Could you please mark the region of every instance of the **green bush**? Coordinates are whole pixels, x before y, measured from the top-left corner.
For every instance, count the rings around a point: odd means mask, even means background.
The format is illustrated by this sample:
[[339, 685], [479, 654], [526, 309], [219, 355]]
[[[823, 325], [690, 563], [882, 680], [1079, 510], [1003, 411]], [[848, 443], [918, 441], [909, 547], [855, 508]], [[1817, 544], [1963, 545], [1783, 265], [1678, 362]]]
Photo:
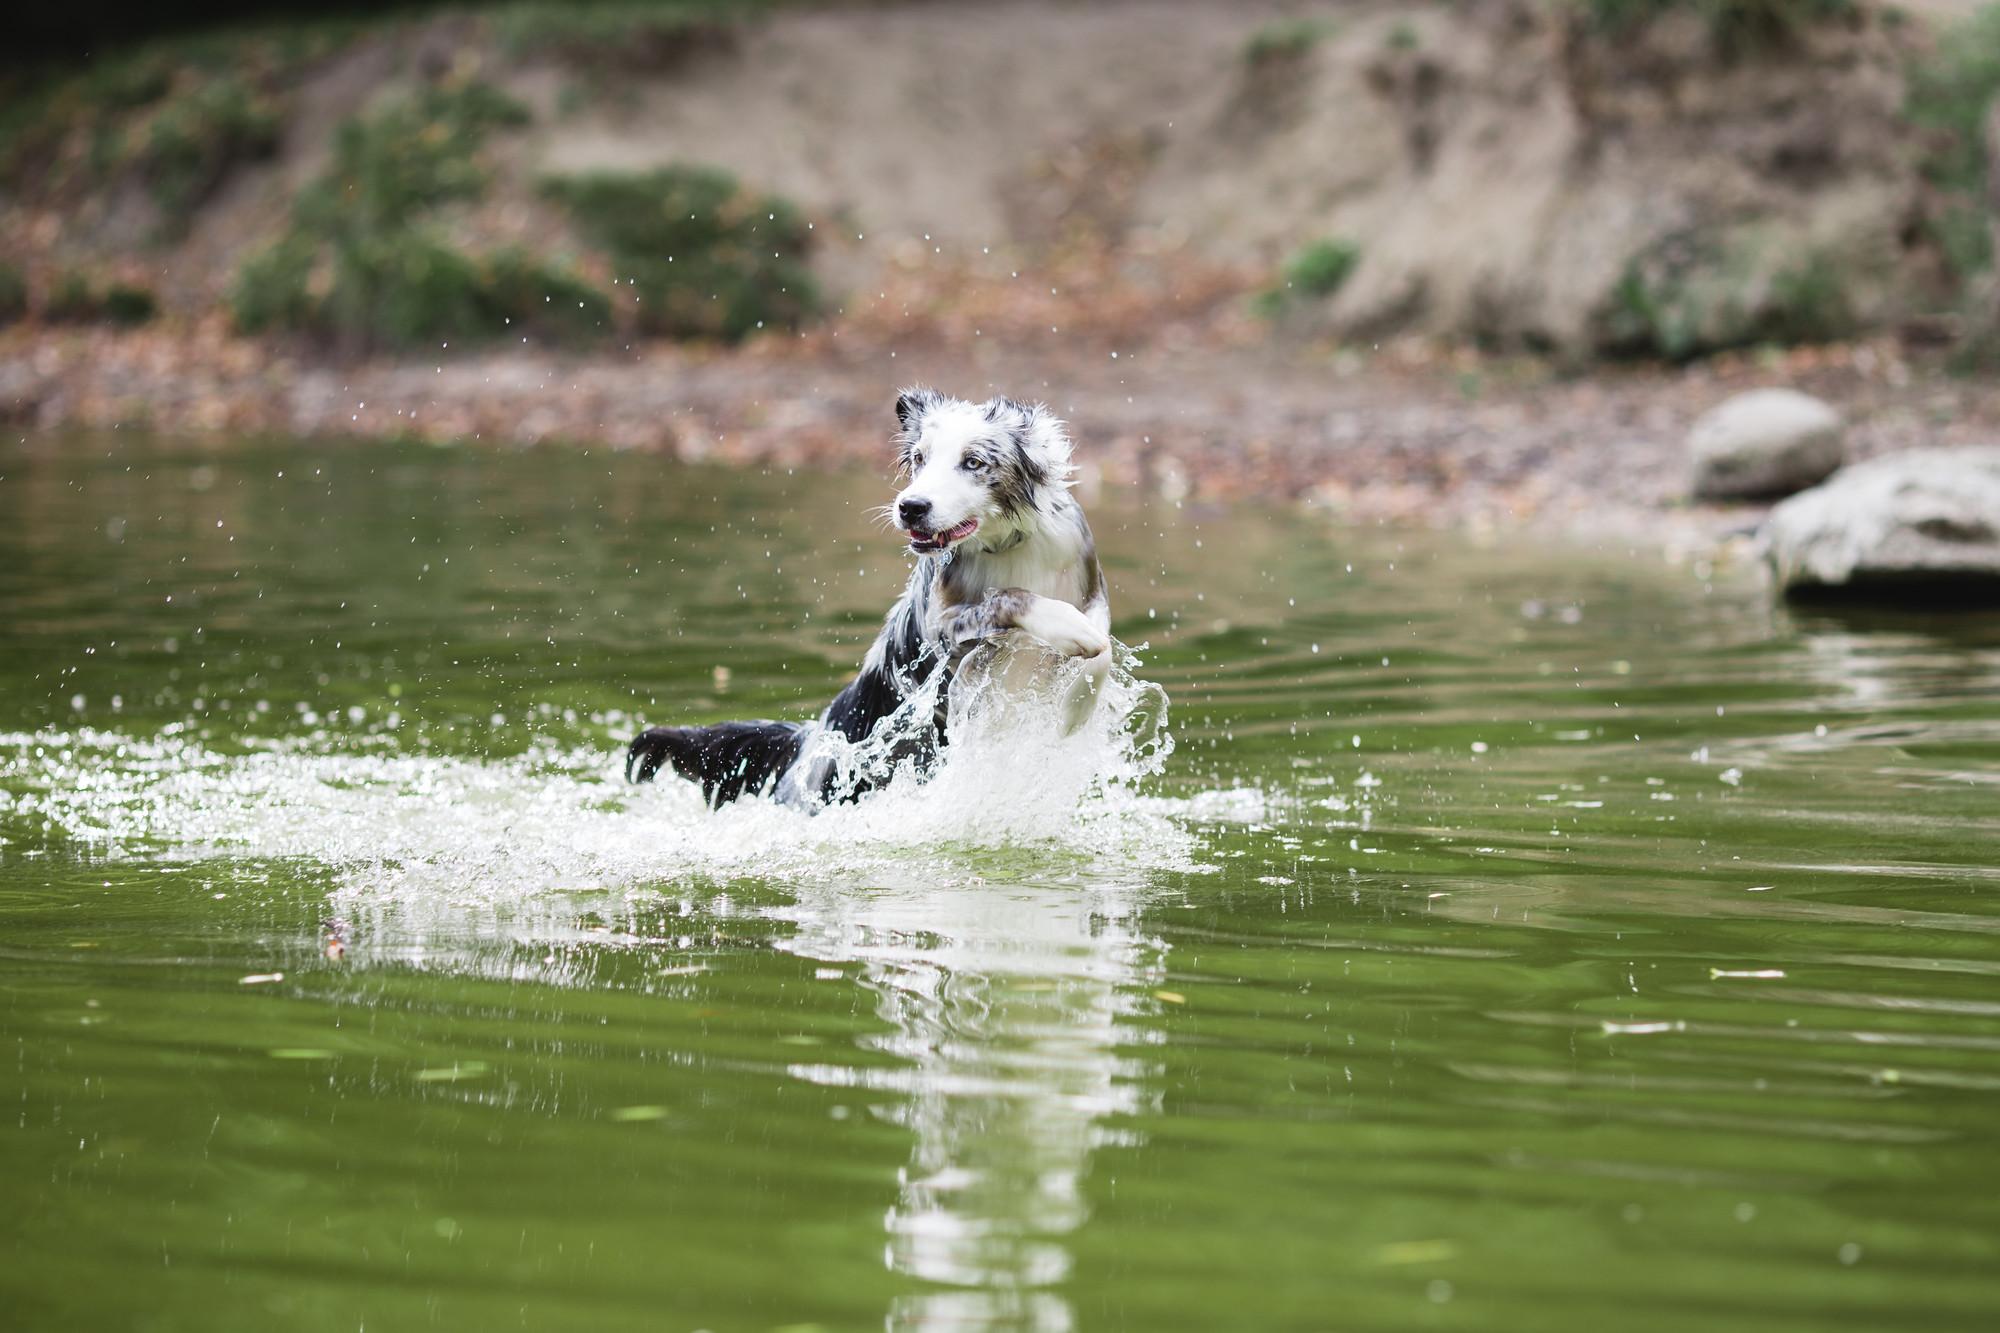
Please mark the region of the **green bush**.
[[151, 321], [158, 313], [157, 301], [151, 292], [141, 288], [115, 283], [105, 291], [101, 304], [102, 316], [110, 322], [122, 325], [135, 325]]
[[320, 257], [321, 243], [305, 232], [295, 228], [270, 247], [250, 258], [239, 268], [231, 299], [237, 324], [243, 332], [289, 329], [305, 329], [319, 327], [319, 303], [313, 295], [313, 276]]
[[334, 279], [319, 316], [332, 329], [370, 343], [403, 346], [445, 340], [468, 340], [488, 332], [477, 266], [465, 255], [410, 228], [393, 228], [378, 234], [352, 236], [336, 251]]
[[1683, 360], [1733, 347], [1830, 341], [1851, 335], [1858, 328], [1848, 293], [1848, 268], [1832, 256], [1805, 250], [1797, 234], [1779, 227], [1752, 224], [1724, 232], [1675, 235], [1632, 261], [1598, 320], [1597, 343], [1606, 353]]
[[100, 303], [87, 278], [75, 271], [58, 276], [51, 284], [45, 296], [41, 312], [43, 320], [52, 323], [80, 323], [95, 322], [100, 312]]
[[1333, 24], [1314, 18], [1293, 18], [1273, 21], [1262, 26], [1251, 35], [1244, 47], [1244, 59], [1253, 66], [1303, 56], [1334, 32]]
[[1744, 54], [1781, 47], [1794, 42], [1803, 31], [1814, 24], [1851, 13], [1857, 0], [1576, 0], [1591, 24], [1615, 35], [1662, 14], [1677, 10], [1699, 12], [1721, 46], [1734, 54]]
[[[473, 257], [406, 227], [330, 249], [293, 235], [251, 261], [240, 273], [233, 299], [239, 326], [249, 333], [274, 328], [313, 331], [344, 337], [353, 344], [406, 347], [438, 341], [474, 342], [516, 332], [564, 341], [583, 341], [609, 328], [611, 307], [604, 294], [568, 273], [512, 250], [485, 257]], [[324, 296], [314, 296], [314, 277], [321, 263], [327, 264]]]
[[238, 323], [243, 330], [290, 329], [329, 334], [351, 347], [406, 347], [438, 341], [469, 342], [519, 331], [572, 341], [607, 330], [611, 309], [604, 295], [574, 276], [512, 249], [481, 257], [464, 253], [436, 237], [432, 212], [440, 203], [480, 197], [488, 180], [478, 154], [490, 129], [525, 122], [527, 109], [488, 84], [430, 86], [367, 117], [349, 120], [336, 131], [332, 168], [298, 193], [289, 232], [241, 267], [232, 299]]
[[150, 321], [159, 311], [152, 292], [119, 282], [100, 289], [81, 273], [72, 270], [58, 277], [51, 285], [43, 303], [42, 318], [50, 323], [91, 323], [108, 322], [124, 325], [133, 325]]
[[1344, 240], [1323, 239], [1308, 244], [1295, 253], [1286, 266], [1285, 275], [1288, 285], [1308, 295], [1317, 297], [1330, 295], [1342, 286], [1360, 259], [1359, 249], [1354, 243]]
[[366, 329], [380, 342], [403, 346], [439, 339], [473, 341], [516, 329], [560, 339], [585, 337], [605, 329], [610, 305], [602, 294], [571, 277], [537, 263], [516, 252], [476, 259], [410, 231], [402, 231], [348, 253], [348, 269], [338, 277], [328, 303], [330, 317], [337, 327]]
[[276, 97], [257, 92], [235, 77], [211, 80], [196, 91], [165, 106], [149, 119], [143, 146], [134, 159], [147, 178], [153, 197], [172, 227], [184, 227], [196, 207], [209, 197], [234, 164], [268, 156], [277, 148], [282, 119]]
[[549, 0], [531, 0], [499, 7], [490, 16], [495, 38], [503, 53], [515, 58], [554, 53], [573, 63], [654, 69], [667, 68], [702, 50], [728, 49], [733, 40], [736, 20], [761, 14], [770, 4], [738, 0], [656, 0], [652, 3], [556, 3]]
[[332, 170], [300, 191], [293, 208], [298, 226], [321, 236], [368, 235], [408, 224], [423, 210], [453, 199], [479, 197], [488, 179], [476, 156], [490, 129], [527, 123], [528, 108], [483, 80], [455, 86], [430, 86], [367, 117], [350, 118], [336, 130]]
[[484, 260], [481, 275], [490, 316], [497, 315], [504, 324], [522, 332], [561, 341], [583, 341], [602, 334], [611, 326], [611, 304], [603, 292], [566, 271], [541, 264], [519, 250], [504, 250]]
[[1988, 268], [1992, 261], [1983, 123], [1986, 111], [2000, 91], [2000, 6], [1989, 6], [1958, 26], [1939, 43], [1936, 56], [1910, 68], [1905, 115], [1914, 124], [1935, 132], [1923, 163], [1925, 173], [1938, 188], [1939, 198], [1928, 225], [1953, 272], [1961, 278]]
[[1293, 253], [1284, 265], [1281, 282], [1259, 294], [1255, 303], [1257, 312], [1268, 317], [1280, 316], [1297, 300], [1330, 297], [1344, 284], [1360, 260], [1359, 247], [1349, 240], [1329, 238], [1309, 242]]
[[744, 190], [730, 173], [715, 169], [674, 166], [643, 174], [601, 173], [544, 180], [542, 193], [565, 204], [583, 234], [610, 254], [618, 277], [631, 284], [638, 297], [637, 320], [643, 331], [671, 336], [740, 339], [763, 327], [796, 327], [819, 308], [818, 288], [805, 261], [812, 233], [790, 203]]
[[0, 263], [0, 325], [17, 321], [25, 316], [28, 308], [26, 282], [20, 270], [11, 264]]
[[166, 231], [176, 234], [237, 164], [274, 152], [291, 91], [304, 67], [345, 41], [347, 28], [321, 24], [163, 39], [96, 59], [84, 71], [43, 77], [0, 103], [0, 186], [43, 205], [69, 206], [86, 193], [130, 178], [143, 183], [159, 206]]

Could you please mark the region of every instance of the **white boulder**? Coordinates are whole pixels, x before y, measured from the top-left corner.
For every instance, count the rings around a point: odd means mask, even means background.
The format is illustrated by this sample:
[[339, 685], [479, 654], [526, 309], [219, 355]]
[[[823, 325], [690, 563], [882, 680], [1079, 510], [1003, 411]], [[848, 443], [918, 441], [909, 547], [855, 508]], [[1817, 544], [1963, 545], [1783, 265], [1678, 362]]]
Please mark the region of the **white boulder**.
[[1779, 582], [1787, 592], [1902, 596], [1989, 601], [2000, 595], [2000, 446], [1908, 450], [1845, 468], [1822, 485], [1789, 498], [1771, 510], [1762, 538]]
[[1845, 459], [1844, 421], [1834, 408], [1812, 396], [1789, 389], [1767, 388], [1734, 395], [1698, 418], [1686, 440], [1694, 463], [1694, 492], [1697, 498], [1712, 500], [1751, 499], [1787, 495], [1817, 483], [1839, 468]]

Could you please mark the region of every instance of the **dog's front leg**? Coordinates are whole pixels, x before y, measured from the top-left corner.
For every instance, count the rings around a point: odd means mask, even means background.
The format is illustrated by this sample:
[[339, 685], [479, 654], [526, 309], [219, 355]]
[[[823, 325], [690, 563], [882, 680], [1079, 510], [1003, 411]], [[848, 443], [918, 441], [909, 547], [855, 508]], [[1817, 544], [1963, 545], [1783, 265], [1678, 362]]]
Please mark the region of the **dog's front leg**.
[[1061, 655], [1108, 660], [1109, 633], [1071, 604], [1017, 588], [1002, 588], [988, 593], [980, 602], [951, 608], [942, 615], [944, 636], [956, 659], [977, 643], [1007, 629], [1018, 629], [1044, 642]]

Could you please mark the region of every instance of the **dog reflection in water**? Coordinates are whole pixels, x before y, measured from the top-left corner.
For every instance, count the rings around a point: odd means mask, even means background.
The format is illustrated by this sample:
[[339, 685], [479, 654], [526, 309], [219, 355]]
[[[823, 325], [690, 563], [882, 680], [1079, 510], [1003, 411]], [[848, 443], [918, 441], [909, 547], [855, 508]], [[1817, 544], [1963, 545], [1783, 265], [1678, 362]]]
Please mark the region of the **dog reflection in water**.
[[882, 785], [900, 768], [928, 769], [944, 741], [951, 686], [977, 679], [1003, 697], [1046, 697], [1061, 711], [1061, 730], [1072, 733], [1088, 719], [1113, 658], [1108, 600], [1091, 530], [1070, 490], [1071, 446], [1064, 425], [1043, 407], [1001, 398], [973, 403], [914, 388], [897, 398], [899, 462], [909, 481], [889, 508], [918, 562], [854, 679], [814, 722], [738, 721], [706, 727], [651, 727], [632, 740], [625, 769], [631, 782], [649, 782], [665, 764], [700, 786], [710, 805], [761, 795], [808, 810]]

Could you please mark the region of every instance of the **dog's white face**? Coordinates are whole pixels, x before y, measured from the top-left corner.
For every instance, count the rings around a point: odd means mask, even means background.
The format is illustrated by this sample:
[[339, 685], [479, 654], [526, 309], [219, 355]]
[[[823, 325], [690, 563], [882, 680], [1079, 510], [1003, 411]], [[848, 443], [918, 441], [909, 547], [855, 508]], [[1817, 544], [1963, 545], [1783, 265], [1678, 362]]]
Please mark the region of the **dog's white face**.
[[899, 398], [901, 460], [911, 479], [891, 507], [896, 525], [909, 533], [911, 549], [919, 553], [944, 551], [976, 538], [989, 548], [1032, 526], [1047, 488], [1065, 486], [1070, 470], [1070, 446], [1061, 424], [1041, 408], [998, 398], [978, 405], [924, 390], [912, 390]]

